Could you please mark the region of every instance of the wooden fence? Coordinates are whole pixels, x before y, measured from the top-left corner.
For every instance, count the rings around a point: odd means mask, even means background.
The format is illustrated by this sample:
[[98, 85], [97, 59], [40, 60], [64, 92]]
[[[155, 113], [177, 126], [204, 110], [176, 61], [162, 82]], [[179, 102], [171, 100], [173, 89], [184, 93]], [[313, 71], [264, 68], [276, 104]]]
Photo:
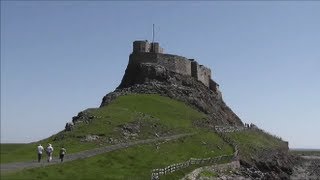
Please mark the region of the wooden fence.
[[228, 161], [232, 159], [233, 157], [233, 155], [224, 155], [216, 157], [199, 159], [197, 158], [191, 158], [187, 161], [180, 163], [170, 165], [164, 168], [157, 169], [153, 169], [151, 175], [151, 180], [159, 180], [161, 175], [164, 175], [175, 172], [175, 171], [183, 169], [188, 167], [192, 165], [205, 164], [216, 164], [219, 162], [224, 161]]

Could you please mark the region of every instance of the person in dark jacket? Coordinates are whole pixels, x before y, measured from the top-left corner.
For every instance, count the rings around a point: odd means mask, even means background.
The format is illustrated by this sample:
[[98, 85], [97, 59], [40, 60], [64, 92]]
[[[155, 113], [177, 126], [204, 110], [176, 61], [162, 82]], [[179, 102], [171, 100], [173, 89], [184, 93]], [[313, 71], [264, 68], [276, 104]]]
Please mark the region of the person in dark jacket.
[[65, 153], [66, 155], [66, 150], [62, 145], [62, 148], [60, 150], [60, 159], [62, 163], [63, 161]]

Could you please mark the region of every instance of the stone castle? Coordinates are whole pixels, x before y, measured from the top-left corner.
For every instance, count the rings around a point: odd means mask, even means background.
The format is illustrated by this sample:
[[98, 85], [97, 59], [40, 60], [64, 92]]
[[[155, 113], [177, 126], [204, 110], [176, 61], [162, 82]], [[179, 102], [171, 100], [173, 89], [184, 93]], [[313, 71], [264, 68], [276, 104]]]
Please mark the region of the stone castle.
[[184, 57], [170, 54], [165, 54], [163, 48], [161, 48], [158, 42], [154, 42], [150, 43], [146, 40], [144, 41], [133, 41], [133, 51], [129, 59], [129, 64], [145, 63], [149, 63], [159, 65], [164, 67], [168, 70], [180, 74], [190, 76], [196, 79], [201, 82], [211, 90], [216, 91], [218, 90], [219, 85], [211, 79], [211, 69], [202, 65], [198, 64], [198, 62], [193, 59], [189, 59]]
[[[103, 97], [100, 107], [106, 106], [118, 97], [121, 96], [131, 94], [156, 94], [174, 99], [183, 102], [192, 107], [208, 115], [207, 119], [204, 119], [194, 122], [200, 126], [203, 124], [206, 126], [229, 125], [243, 126], [241, 119], [227, 106], [223, 100], [222, 95], [219, 89], [219, 85], [212, 79], [211, 70], [203, 65], [199, 65], [194, 59], [189, 59], [185, 57], [169, 54], [165, 54], [164, 51], [157, 42], [150, 43], [147, 41], [133, 41], [133, 50], [129, 57], [129, 61], [120, 84], [113, 92], [109, 93]], [[81, 115], [75, 118], [81, 119]]]

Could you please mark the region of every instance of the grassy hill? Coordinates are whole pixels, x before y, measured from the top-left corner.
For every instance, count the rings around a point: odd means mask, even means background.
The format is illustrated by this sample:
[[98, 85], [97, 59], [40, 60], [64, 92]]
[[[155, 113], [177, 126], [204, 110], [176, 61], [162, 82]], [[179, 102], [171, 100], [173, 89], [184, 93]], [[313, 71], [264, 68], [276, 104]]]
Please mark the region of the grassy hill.
[[[75, 128], [71, 131], [62, 131], [48, 138], [35, 143], [23, 144], [1, 144], [1, 163], [36, 160], [36, 147], [40, 142], [44, 145], [50, 143], [57, 149], [53, 156], [57, 159], [57, 150], [63, 145], [67, 148], [68, 154], [103, 146], [143, 139], [155, 138], [159, 136], [166, 136], [185, 133], [194, 133], [194, 135], [188, 136], [175, 140], [140, 145], [95, 156], [90, 158], [44, 167], [18, 171], [13, 173], [2, 173], [0, 178], [7, 179], [121, 179], [150, 179], [151, 170], [155, 168], [163, 168], [174, 163], [178, 163], [186, 161], [191, 158], [201, 158], [214, 157], [222, 155], [229, 155], [233, 153], [233, 148], [216, 134], [214, 131], [194, 126], [194, 121], [206, 119], [206, 115], [192, 108], [181, 102], [157, 95], [146, 95], [139, 94], [133, 95], [120, 96], [109, 105], [101, 108], [89, 109], [82, 111], [86, 118], [76, 123]], [[269, 135], [260, 132], [249, 131], [232, 133], [228, 135], [240, 145], [242, 156], [249, 156], [259, 150], [269, 148], [280, 146], [281, 141]], [[197, 166], [178, 171], [170, 175], [161, 177], [163, 179], [175, 179], [183, 177], [186, 173], [190, 172]], [[95, 140], [91, 141], [86, 141], [87, 135], [95, 135], [99, 137]]]
[[161, 168], [171, 164], [185, 161], [192, 157], [198, 158], [213, 157], [225, 154], [232, 154], [232, 147], [222, 141], [216, 134], [209, 132], [204, 132], [199, 134], [183, 138], [178, 140], [162, 143], [158, 145], [152, 144], [144, 145], [140, 145], [122, 150], [104, 154], [89, 158], [41, 168], [26, 170], [11, 174], [6, 174], [2, 175], [2, 178], [7, 179], [85, 179], [110, 179], [150, 179], [151, 170], [155, 168]]
[[[155, 138], [158, 135], [168, 135], [193, 132], [195, 135], [172, 141], [163, 143], [141, 145], [113, 152], [100, 155], [90, 158], [46, 167], [20, 171], [15, 173], [0, 175], [6, 179], [70, 179], [68, 178], [86, 179], [94, 177], [112, 179], [122, 179], [125, 177], [130, 177], [140, 179], [146, 179], [150, 178], [150, 173], [153, 168], [161, 168], [171, 164], [185, 161], [192, 157], [199, 158], [213, 157], [226, 154], [232, 154], [232, 147], [226, 143], [214, 132], [201, 129], [194, 127], [192, 122], [207, 117], [203, 114], [193, 109], [181, 102], [157, 95], [129, 95], [120, 97], [113, 101], [109, 106], [95, 109], [89, 109], [84, 112], [89, 116], [92, 117], [88, 123], [83, 122], [77, 124], [73, 131], [63, 131], [46, 139], [34, 143], [15, 145], [1, 145], [1, 163], [13, 162], [36, 159], [36, 147], [38, 143], [45, 144], [50, 143], [57, 148], [62, 145], [66, 146], [68, 153], [72, 153], [105, 145], [113, 144], [107, 140], [111, 138], [115, 139], [119, 142], [131, 141], [139, 139]], [[131, 137], [127, 137], [123, 132], [124, 125], [135, 125], [139, 124], [139, 131], [137, 136]], [[99, 135], [99, 139], [91, 142], [82, 141], [87, 134], [95, 135]]]
[[[143, 124], [141, 127], [137, 137], [131, 137], [131, 139], [143, 139], [155, 137], [155, 133], [160, 134], [176, 134], [186, 132], [196, 132], [197, 130], [192, 125], [192, 121], [203, 118], [205, 118], [205, 115], [193, 109], [181, 102], [176, 101], [169, 98], [156, 95], [129, 95], [119, 97], [108, 106], [100, 108], [84, 110], [84, 112], [90, 116], [95, 117], [90, 120], [90, 123], [78, 123], [73, 131], [67, 132], [63, 131], [46, 139], [34, 143], [15, 145], [7, 144], [9, 145], [1, 144], [1, 163], [15, 162], [36, 159], [36, 147], [40, 142], [44, 147], [50, 142], [54, 147], [59, 148], [63, 145], [68, 149], [68, 153], [73, 153], [106, 145], [111, 144], [108, 140], [111, 138], [120, 141], [125, 141], [124, 137], [121, 131], [121, 126], [125, 125], [129, 123]], [[99, 135], [99, 140], [90, 142], [84, 141], [85, 136], [90, 134], [93, 135]]]

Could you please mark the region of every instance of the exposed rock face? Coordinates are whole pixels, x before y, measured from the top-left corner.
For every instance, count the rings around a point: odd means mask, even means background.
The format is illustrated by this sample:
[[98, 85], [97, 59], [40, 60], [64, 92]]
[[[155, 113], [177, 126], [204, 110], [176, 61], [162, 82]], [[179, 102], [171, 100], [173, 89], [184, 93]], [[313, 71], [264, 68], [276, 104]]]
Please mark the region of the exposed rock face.
[[[89, 108], [85, 110], [78, 113], [78, 115], [73, 117], [72, 119], [72, 123], [70, 122], [73, 126], [77, 124], [78, 123], [87, 123], [87, 124], [91, 122], [93, 118], [94, 119], [98, 119], [102, 117], [92, 115], [88, 112], [92, 109], [96, 109], [94, 108]], [[67, 127], [66, 128], [67, 130]]]
[[151, 94], [158, 94], [172, 98], [186, 103], [209, 115], [212, 124], [243, 125], [240, 119], [224, 102], [218, 89], [213, 89], [211, 90], [202, 83], [192, 77], [176, 73], [168, 70], [162, 66], [148, 63], [139, 63], [131, 64], [129, 63], [122, 81], [118, 88], [115, 91], [108, 94], [102, 99], [101, 107], [107, 105], [118, 96], [134, 93]]
[[[259, 152], [256, 153], [252, 159], [252, 162], [247, 161], [243, 159], [242, 158], [240, 162], [243, 168], [246, 169], [254, 169], [263, 173], [264, 174], [262, 179], [290, 179], [290, 175], [292, 174], [292, 168], [294, 164], [294, 159], [295, 158], [290, 155], [289, 155], [287, 150], [282, 148], [278, 148], [280, 149], [275, 149]], [[247, 171], [247, 173], [251, 175], [251, 176], [254, 175], [253, 171]]]
[[320, 156], [301, 156], [303, 157], [299, 157], [298, 162], [297, 160], [293, 169], [293, 173], [290, 177], [290, 179], [295, 180], [305, 179], [316, 180], [320, 179]]
[[92, 141], [97, 141], [100, 137], [97, 135], [86, 135], [85, 138], [84, 137], [81, 141], [91, 142]]

